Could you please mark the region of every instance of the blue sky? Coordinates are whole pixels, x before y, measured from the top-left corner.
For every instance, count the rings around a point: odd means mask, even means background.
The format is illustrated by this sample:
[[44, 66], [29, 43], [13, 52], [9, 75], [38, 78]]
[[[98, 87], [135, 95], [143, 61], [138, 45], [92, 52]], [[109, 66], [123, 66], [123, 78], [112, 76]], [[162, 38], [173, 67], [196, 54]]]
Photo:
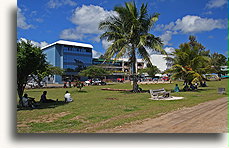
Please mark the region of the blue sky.
[[[106, 48], [111, 44], [104, 40], [100, 40], [99, 37], [102, 33], [102, 31], [98, 29], [98, 23], [106, 18], [107, 16], [115, 14], [113, 10], [114, 6], [119, 5], [124, 5], [124, 3], [130, 1], [118, 0], [41, 0], [37, 1], [25, 0], [18, 0], [17, 23], [17, 39], [23, 38], [28, 39], [33, 41], [33, 43], [41, 47], [59, 40], [65, 40], [93, 44], [95, 52], [94, 53], [95, 58], [100, 53], [104, 53]], [[179, 47], [180, 44], [188, 41], [188, 35], [195, 35], [198, 41], [204, 45], [208, 49], [212, 52], [216, 52], [227, 55], [228, 26], [227, 22], [228, 16], [227, 8], [228, 4], [228, 0], [134, 0], [139, 8], [142, 3], [148, 3], [149, 14], [160, 13], [159, 19], [150, 32], [155, 35], [161, 37], [164, 43], [164, 48], [168, 53]]]

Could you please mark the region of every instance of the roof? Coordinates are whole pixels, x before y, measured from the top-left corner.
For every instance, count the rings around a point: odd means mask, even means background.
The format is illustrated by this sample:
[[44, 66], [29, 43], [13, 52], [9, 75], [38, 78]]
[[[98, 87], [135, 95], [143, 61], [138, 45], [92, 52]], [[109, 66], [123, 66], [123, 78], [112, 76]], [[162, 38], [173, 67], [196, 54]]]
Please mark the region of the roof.
[[111, 60], [96, 58], [94, 58], [92, 59], [98, 61], [102, 62], [106, 61], [107, 62], [123, 62], [120, 60], [115, 60], [111, 59]]
[[81, 47], [92, 48], [94, 47], [90, 44], [87, 44], [75, 42], [60, 40], [58, 41], [57, 41], [53, 43], [48, 45], [41, 48], [42, 50], [47, 48], [53, 45], [57, 44], [68, 45]]

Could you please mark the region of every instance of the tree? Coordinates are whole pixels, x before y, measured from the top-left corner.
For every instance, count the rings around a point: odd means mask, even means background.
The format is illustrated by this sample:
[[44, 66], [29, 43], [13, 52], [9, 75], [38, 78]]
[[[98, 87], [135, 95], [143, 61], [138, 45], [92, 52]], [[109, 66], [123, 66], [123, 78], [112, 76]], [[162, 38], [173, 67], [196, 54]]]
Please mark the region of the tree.
[[216, 73], [220, 75], [220, 74], [224, 74], [223, 73], [221, 70], [220, 66], [226, 66], [227, 64], [227, 58], [223, 55], [218, 53], [214, 53], [210, 55], [211, 59], [211, 63]]
[[94, 78], [101, 77], [105, 76], [109, 74], [109, 72], [102, 68], [97, 66], [90, 66], [88, 67], [84, 70], [83, 70], [77, 75], [82, 76]]
[[147, 67], [143, 69], [140, 69], [139, 72], [140, 74], [145, 73], [149, 73], [147, 74], [152, 77], [156, 76], [154, 75], [161, 72], [160, 71], [157, 66], [152, 65], [148, 64], [147, 63]]
[[58, 67], [53, 66], [48, 64], [45, 64], [42, 68], [37, 70], [34, 72], [33, 73], [31, 76], [38, 84], [41, 88], [42, 87], [41, 83], [44, 78], [51, 75], [51, 76], [54, 75], [62, 75], [64, 74], [64, 70]]
[[210, 62], [209, 51], [209, 50], [206, 51], [204, 46], [196, 41], [196, 37], [194, 36], [190, 36], [189, 38], [189, 42], [181, 44], [179, 47], [179, 49], [175, 49], [175, 52], [172, 53], [173, 58], [169, 57], [173, 62], [174, 64], [171, 69], [167, 70], [167, 73], [173, 73], [172, 77], [175, 79], [183, 79], [186, 84], [188, 84], [192, 82], [193, 81], [200, 81], [203, 79], [203, 75], [212, 70]]
[[147, 4], [142, 4], [140, 10], [138, 10], [134, 2], [125, 3], [125, 7], [121, 6], [118, 6], [114, 8], [118, 15], [119, 16], [111, 16], [106, 18], [106, 20], [101, 22], [98, 28], [106, 32], [101, 35], [101, 39], [105, 39], [108, 41], [113, 42], [111, 46], [107, 49], [104, 56], [108, 59], [114, 57], [117, 59], [127, 54], [132, 67], [133, 85], [133, 92], [138, 92], [137, 77], [136, 79], [137, 71], [136, 67], [137, 63], [136, 60], [137, 54], [142, 58], [149, 63], [151, 63], [149, 54], [146, 50], [152, 50], [164, 53], [166, 52], [162, 48], [162, 42], [160, 38], [155, 36], [149, 32], [154, 24], [158, 19], [159, 14], [157, 13], [150, 15], [148, 13]]
[[17, 42], [17, 89], [18, 95], [21, 101], [24, 92], [25, 86], [28, 80], [29, 75], [31, 75], [38, 70], [43, 69], [47, 64], [45, 57], [45, 54], [43, 54], [41, 49], [38, 47], [34, 46], [31, 42], [32, 41], [25, 41], [21, 40]]

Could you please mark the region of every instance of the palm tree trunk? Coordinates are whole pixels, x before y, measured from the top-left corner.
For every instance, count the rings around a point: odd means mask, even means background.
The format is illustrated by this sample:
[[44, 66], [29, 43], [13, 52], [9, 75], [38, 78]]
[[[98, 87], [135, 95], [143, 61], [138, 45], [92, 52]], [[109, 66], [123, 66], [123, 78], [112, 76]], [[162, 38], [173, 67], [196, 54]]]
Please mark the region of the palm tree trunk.
[[22, 99], [25, 87], [25, 84], [21, 83], [18, 83], [17, 86], [17, 90], [19, 98], [19, 105], [22, 105]]
[[135, 53], [135, 49], [133, 46], [132, 53], [132, 69], [133, 83], [133, 92], [136, 92], [134, 93], [138, 92], [137, 76], [136, 71], [136, 62], [137, 62]]

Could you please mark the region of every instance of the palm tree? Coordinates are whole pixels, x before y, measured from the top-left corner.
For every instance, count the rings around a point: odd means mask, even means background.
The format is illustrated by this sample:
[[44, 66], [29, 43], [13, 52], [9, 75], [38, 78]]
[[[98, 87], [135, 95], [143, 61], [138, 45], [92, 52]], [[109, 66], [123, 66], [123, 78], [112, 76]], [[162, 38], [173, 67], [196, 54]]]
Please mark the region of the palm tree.
[[125, 55], [129, 55], [129, 60], [132, 66], [133, 86], [133, 93], [138, 91], [137, 79], [136, 74], [137, 74], [136, 65], [136, 58], [138, 55], [146, 61], [151, 64], [150, 56], [147, 50], [152, 50], [164, 53], [166, 52], [162, 48], [162, 42], [160, 38], [153, 35], [149, 33], [154, 24], [158, 19], [159, 13], [152, 14], [154, 15], [149, 15], [147, 9], [147, 4], [142, 4], [140, 10], [138, 10], [134, 2], [125, 3], [125, 7], [121, 6], [118, 6], [114, 8], [118, 15], [116, 16], [114, 15], [109, 17], [104, 21], [100, 22], [99, 29], [106, 31], [101, 35], [101, 39], [105, 39], [114, 43], [106, 50], [105, 57], [108, 59], [114, 57], [117, 59], [122, 57]]
[[181, 79], [185, 81], [183, 82], [187, 84], [196, 81], [200, 81], [204, 79], [203, 75], [212, 70], [210, 62], [209, 51], [209, 50], [206, 51], [204, 46], [197, 42], [195, 36], [190, 36], [189, 39], [190, 41], [186, 43], [181, 44], [178, 49], [177, 49], [172, 53], [172, 57], [166, 58], [172, 60], [174, 64], [171, 69], [167, 70], [168, 73], [173, 73], [172, 77], [175, 79]]

